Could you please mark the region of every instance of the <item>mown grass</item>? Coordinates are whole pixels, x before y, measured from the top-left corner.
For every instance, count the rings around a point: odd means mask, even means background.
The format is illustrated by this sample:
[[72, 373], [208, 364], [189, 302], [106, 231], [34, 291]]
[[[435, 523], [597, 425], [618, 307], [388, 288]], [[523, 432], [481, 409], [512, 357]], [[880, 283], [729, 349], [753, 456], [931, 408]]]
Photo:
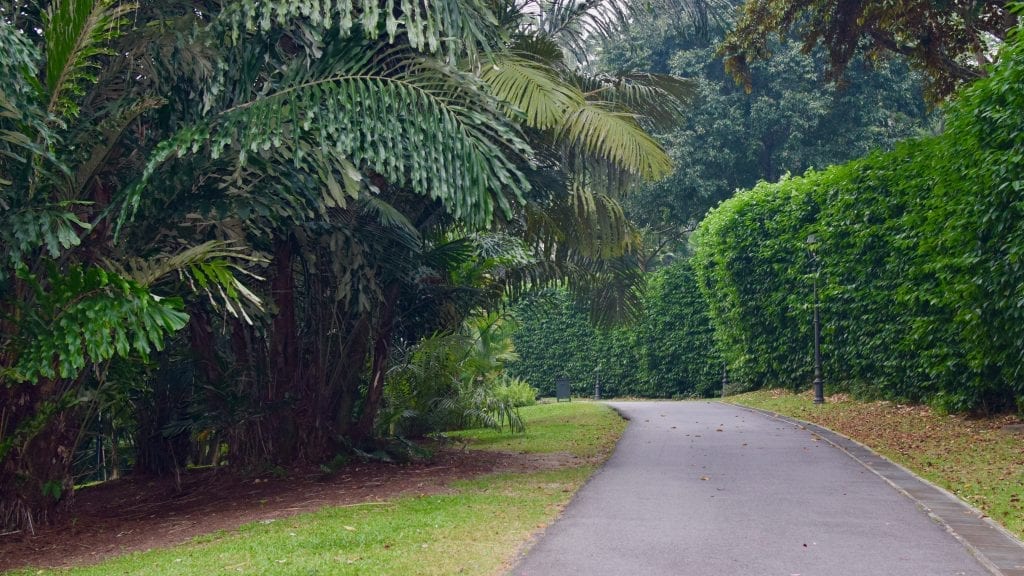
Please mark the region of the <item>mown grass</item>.
[[[413, 575], [496, 574], [505, 568], [516, 552], [538, 528], [550, 523], [594, 469], [593, 463], [586, 465], [533, 473], [491, 475], [452, 484], [450, 493], [401, 498], [387, 503], [326, 508], [318, 512], [245, 525], [238, 530], [202, 536], [185, 545], [166, 549], [128, 554], [93, 566], [53, 570], [26, 569], [12, 574], [54, 574], [81, 576], [134, 575], [156, 576], [261, 574], [266, 575]], [[522, 411], [530, 432], [525, 435], [496, 434], [492, 437], [480, 431], [466, 432], [466, 437], [487, 437], [491, 447], [529, 452], [569, 452], [598, 459], [611, 451], [625, 423], [607, 407], [575, 402], [571, 405], [541, 405]], [[568, 447], [560, 444], [563, 439], [576, 441]]]
[[490, 429], [479, 429], [454, 432], [448, 436], [467, 442], [470, 448], [485, 450], [536, 453], [567, 452], [583, 458], [599, 458], [609, 452], [625, 428], [626, 422], [619, 417], [609, 418], [609, 407], [598, 403], [585, 401], [540, 404], [521, 408], [520, 412], [527, 423], [526, 433], [512, 435]]
[[768, 410], [821, 425], [857, 440], [932, 482], [949, 490], [978, 508], [1023, 539], [1024, 532], [1024, 436], [1003, 426], [1020, 422], [1016, 417], [980, 418], [939, 414], [923, 406], [908, 406], [885, 402], [859, 402], [842, 395], [830, 397], [825, 405], [814, 406], [810, 393], [795, 394], [778, 390], [764, 390], [731, 397], [727, 401]]

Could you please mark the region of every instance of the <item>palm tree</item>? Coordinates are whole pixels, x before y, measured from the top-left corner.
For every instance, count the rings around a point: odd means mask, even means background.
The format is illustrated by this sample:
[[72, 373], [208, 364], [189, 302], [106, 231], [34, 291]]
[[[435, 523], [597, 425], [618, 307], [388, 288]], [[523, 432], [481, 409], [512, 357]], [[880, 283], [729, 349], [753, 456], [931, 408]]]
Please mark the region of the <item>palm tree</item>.
[[[0, 225], [6, 261], [0, 273], [2, 334], [0, 406], [0, 520], [6, 527], [29, 527], [43, 519], [70, 487], [66, 454], [72, 453], [89, 406], [75, 404], [82, 386], [101, 386], [107, 363], [116, 357], [148, 357], [194, 317], [185, 338], [211, 396], [248, 398], [253, 408], [221, 421], [232, 439], [233, 460], [325, 458], [345, 436], [365, 436], [373, 429], [391, 349], [399, 334], [414, 339], [426, 334], [406, 328], [425, 306], [449, 311], [446, 327], [459, 326], [470, 310], [499, 298], [503, 288], [568, 277], [596, 281], [628, 277], [632, 236], [615, 198], [629, 181], [666, 174], [668, 159], [644, 131], [637, 112], [656, 115], [675, 106], [647, 106], [685, 86], [674, 79], [589, 77], [570, 66], [557, 42], [573, 19], [553, 14], [539, 30], [526, 26], [527, 15], [473, 0], [388, 4], [357, 0], [348, 5], [242, 0], [218, 12], [219, 2], [147, 1], [136, 7], [109, 0], [55, 0], [0, 9], [0, 46], [9, 57], [0, 62]], [[453, 265], [462, 239], [499, 224], [505, 234], [525, 239], [535, 255], [507, 269], [483, 291], [470, 276], [423, 274]], [[201, 395], [193, 399], [193, 414], [205, 409]]]
[[[274, 255], [270, 291], [278, 314], [267, 321], [268, 372], [251, 380], [261, 391], [263, 406], [278, 406], [276, 415], [263, 413], [241, 432], [240, 444], [269, 445], [273, 435], [277, 453], [261, 456], [286, 461], [296, 456], [314, 460], [330, 454], [340, 436], [366, 437], [372, 430], [395, 329], [405, 314], [410, 288], [417, 286], [418, 263], [432, 251], [422, 251], [422, 239], [455, 222], [471, 231], [496, 219], [560, 257], [555, 267], [540, 261], [517, 277], [550, 280], [574, 271], [578, 278], [629, 277], [625, 249], [631, 239], [618, 205], [610, 194], [595, 195], [583, 182], [623, 182], [634, 177], [656, 177], [668, 171], [667, 159], [624, 105], [669, 93], [665, 87], [634, 87], [634, 79], [585, 79], [563, 67], [545, 67], [495, 43], [498, 31], [469, 35], [455, 53], [439, 44], [394, 45], [355, 24], [326, 23], [269, 3], [256, 3], [218, 16], [203, 34], [227, 39], [221, 46], [219, 70], [202, 89], [204, 113], [184, 121], [147, 164], [143, 179], [127, 193], [127, 206], [179, 197], [178, 187], [162, 191], [160, 174], [178, 170], [196, 147], [210, 153], [201, 179], [230, 199], [235, 214], [254, 204], [273, 216], [242, 217], [248, 243]], [[517, 69], [535, 95], [528, 103], [511, 99], [515, 84], [502, 84], [503, 72]], [[553, 222], [561, 205], [570, 216], [555, 229], [536, 222]], [[284, 407], [287, 397], [299, 398], [294, 410]], [[330, 361], [324, 345], [333, 342], [336, 353]], [[525, 134], [515, 127], [525, 109]], [[303, 449], [281, 447], [288, 438]], [[239, 453], [261, 455], [234, 444]], [[459, 30], [483, 30], [480, 23]], [[232, 330], [254, 331], [233, 323]], [[360, 387], [364, 365], [369, 369]]]
[[2, 85], [0, 89], [0, 239], [4, 257], [0, 270], [0, 463], [0, 526], [30, 529], [49, 514], [71, 487], [68, 473], [82, 420], [92, 410], [84, 390], [102, 386], [109, 363], [115, 358], [146, 357], [163, 347], [166, 337], [186, 324], [180, 279], [198, 280], [230, 301], [254, 297], [233, 277], [240, 254], [234, 247], [215, 242], [157, 254], [147, 261], [131, 258], [108, 240], [105, 212], [111, 198], [109, 186], [134, 159], [124, 151], [128, 133], [139, 117], [163, 102], [145, 94], [113, 89], [97, 75], [103, 61], [118, 57], [111, 47], [128, 27], [127, 17], [133, 6], [109, 0], [61, 0], [46, 5], [10, 3], [0, 11], [0, 44], [4, 49]]

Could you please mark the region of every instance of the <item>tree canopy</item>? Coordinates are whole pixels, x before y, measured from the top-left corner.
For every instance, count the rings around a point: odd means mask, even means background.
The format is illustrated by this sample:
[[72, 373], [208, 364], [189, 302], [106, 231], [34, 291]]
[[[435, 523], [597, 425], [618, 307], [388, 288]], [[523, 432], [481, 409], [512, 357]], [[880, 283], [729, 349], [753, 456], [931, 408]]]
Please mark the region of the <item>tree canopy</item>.
[[827, 57], [820, 47], [805, 53], [794, 39], [766, 40], [776, 55], [771, 59], [752, 63], [748, 71], [751, 91], [745, 93], [727, 74], [717, 48], [727, 34], [728, 20], [697, 37], [679, 26], [671, 13], [647, 16], [622, 39], [603, 47], [600, 64], [608, 70], [652, 69], [688, 78], [694, 83], [694, 105], [677, 125], [657, 132], [677, 167], [670, 177], [638, 188], [626, 201], [629, 216], [661, 237], [668, 233], [678, 238], [670, 245], [673, 251], [684, 249], [683, 230], [692, 229], [713, 206], [761, 180], [775, 181], [784, 175], [852, 160], [877, 148], [889, 149], [897, 142], [929, 128], [933, 120], [922, 97], [922, 77], [897, 60], [872, 62], [864, 53], [857, 53], [842, 84], [827, 82]]
[[[730, 367], [730, 375], [746, 386], [806, 386], [811, 375], [810, 316], [812, 281], [820, 281], [823, 351], [829, 385], [865, 396], [926, 403], [946, 411], [994, 411], [1018, 409], [1022, 406], [1020, 303], [1022, 280], [1018, 256], [1023, 236], [1019, 215], [1024, 166], [1023, 114], [1024, 34], [1011, 34], [989, 76], [961, 89], [948, 111], [948, 129], [941, 135], [908, 140], [889, 152], [876, 152], [856, 161], [743, 191], [711, 212], [696, 231], [694, 268], [709, 305], [717, 347]], [[811, 233], [820, 239], [815, 258], [808, 254], [806, 241]]]
[[770, 57], [775, 52], [770, 40], [774, 35], [783, 38], [793, 32], [801, 39], [805, 54], [820, 46], [828, 54], [828, 76], [834, 80], [840, 80], [860, 53], [865, 53], [872, 59], [893, 55], [903, 57], [929, 78], [929, 94], [935, 101], [948, 96], [957, 86], [983, 76], [997, 56], [999, 47], [1018, 20], [1010, 7], [1014, 3], [1002, 0], [973, 0], [937, 3], [925, 1], [887, 2], [823, 0], [804, 0], [785, 2], [774, 0], [749, 0], [744, 4], [741, 17], [721, 48], [728, 69], [751, 90], [750, 66], [753, 61]]

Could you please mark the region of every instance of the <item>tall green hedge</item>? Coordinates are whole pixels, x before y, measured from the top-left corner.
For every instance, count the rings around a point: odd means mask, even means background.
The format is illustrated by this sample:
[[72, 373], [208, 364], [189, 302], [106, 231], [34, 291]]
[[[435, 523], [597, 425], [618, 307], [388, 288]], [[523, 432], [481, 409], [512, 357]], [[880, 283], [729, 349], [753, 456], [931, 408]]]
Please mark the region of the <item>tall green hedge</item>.
[[600, 377], [603, 396], [641, 395], [638, 367], [639, 361], [634, 344], [635, 338], [631, 330], [624, 328], [600, 330], [591, 324], [586, 311], [576, 306], [571, 296], [564, 291], [551, 289], [534, 295], [517, 305], [514, 311], [520, 326], [512, 337], [520, 359], [507, 368], [513, 376], [525, 379], [545, 396], [553, 396], [555, 392], [555, 379], [563, 375], [570, 380], [573, 394], [579, 396], [593, 396], [595, 381]]
[[[749, 387], [806, 385], [811, 377], [811, 309], [813, 276], [820, 274], [827, 379], [833, 384], [870, 396], [934, 402], [952, 410], [998, 409], [1013, 405], [1024, 393], [1024, 171], [1024, 33], [1011, 37], [990, 75], [962, 91], [949, 109], [947, 131], [941, 136], [908, 141], [889, 154], [876, 153], [855, 162], [744, 191], [709, 213], [694, 235], [694, 265], [702, 291], [709, 302], [716, 343], [736, 379]], [[811, 258], [804, 240], [812, 233], [819, 237], [817, 265]]]
[[643, 297], [645, 314], [633, 324], [608, 330], [600, 330], [590, 324], [586, 311], [575, 307], [571, 297], [563, 291], [552, 290], [536, 295], [517, 306], [515, 310], [520, 326], [513, 338], [520, 360], [509, 366], [510, 373], [528, 381], [546, 395], [554, 395], [554, 379], [563, 373], [571, 380], [574, 395], [593, 395], [595, 381], [600, 377], [602, 395], [653, 397], [705, 396], [717, 394], [721, 381], [722, 361], [713, 348], [712, 329], [704, 300], [688, 262], [681, 261], [650, 275]]
[[708, 305], [697, 286], [693, 270], [688, 260], [682, 260], [649, 275], [645, 299], [645, 311], [643, 320], [636, 328], [638, 353], [641, 359], [641, 375], [650, 388], [649, 395], [665, 397], [680, 396], [714, 396], [720, 392], [723, 362], [714, 347], [713, 330], [708, 313]]

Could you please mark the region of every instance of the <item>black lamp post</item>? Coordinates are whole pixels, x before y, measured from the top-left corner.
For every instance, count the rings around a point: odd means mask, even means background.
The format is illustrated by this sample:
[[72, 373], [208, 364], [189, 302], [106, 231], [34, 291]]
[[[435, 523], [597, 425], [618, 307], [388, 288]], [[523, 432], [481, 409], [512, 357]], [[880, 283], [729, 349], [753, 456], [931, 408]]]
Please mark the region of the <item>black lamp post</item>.
[[815, 250], [818, 244], [818, 238], [816, 234], [810, 234], [806, 241], [811, 260], [815, 267], [813, 286], [814, 303], [813, 314], [814, 358], [814, 374], [813, 387], [815, 404], [821, 404], [825, 402], [823, 391], [823, 377], [820, 345], [821, 339], [820, 317], [819, 312], [818, 278], [820, 274], [820, 262]]

